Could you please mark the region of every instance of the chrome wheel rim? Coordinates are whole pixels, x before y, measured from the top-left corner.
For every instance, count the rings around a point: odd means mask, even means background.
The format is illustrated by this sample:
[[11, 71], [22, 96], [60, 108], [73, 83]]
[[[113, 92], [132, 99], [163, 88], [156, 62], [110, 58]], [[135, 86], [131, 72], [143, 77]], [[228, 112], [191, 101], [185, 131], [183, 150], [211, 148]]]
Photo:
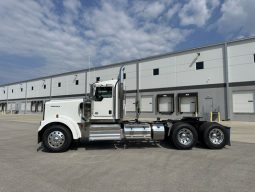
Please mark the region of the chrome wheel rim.
[[217, 128], [212, 129], [209, 133], [209, 138], [212, 143], [218, 145], [222, 143], [224, 139], [224, 134], [222, 130]]
[[65, 142], [65, 138], [64, 134], [60, 131], [54, 131], [50, 133], [48, 137], [48, 144], [53, 148], [57, 148], [61, 147], [64, 143]]
[[190, 145], [193, 141], [193, 134], [189, 129], [185, 128], [181, 129], [178, 133], [178, 140], [181, 144], [186, 145]]

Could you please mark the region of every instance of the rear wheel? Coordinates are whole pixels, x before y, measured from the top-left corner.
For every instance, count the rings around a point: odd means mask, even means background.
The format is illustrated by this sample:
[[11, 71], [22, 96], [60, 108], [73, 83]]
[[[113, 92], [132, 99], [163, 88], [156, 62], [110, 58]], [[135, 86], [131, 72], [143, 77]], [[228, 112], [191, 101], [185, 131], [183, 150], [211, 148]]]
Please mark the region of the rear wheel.
[[221, 125], [217, 123], [213, 123], [207, 122], [203, 127], [203, 141], [206, 146], [211, 149], [222, 149], [226, 144], [227, 135], [226, 132], [225, 128]]
[[186, 123], [178, 123], [173, 126], [173, 130], [171, 136], [171, 140], [175, 146], [176, 148], [181, 149], [190, 149], [194, 146], [196, 145], [198, 138], [197, 132], [195, 128], [191, 125]]
[[53, 152], [63, 152], [69, 149], [70, 146], [72, 142], [72, 135], [70, 131], [64, 126], [60, 125], [54, 125], [50, 127], [46, 129], [46, 130], [43, 134], [43, 136], [42, 141], [44, 146], [48, 151]]

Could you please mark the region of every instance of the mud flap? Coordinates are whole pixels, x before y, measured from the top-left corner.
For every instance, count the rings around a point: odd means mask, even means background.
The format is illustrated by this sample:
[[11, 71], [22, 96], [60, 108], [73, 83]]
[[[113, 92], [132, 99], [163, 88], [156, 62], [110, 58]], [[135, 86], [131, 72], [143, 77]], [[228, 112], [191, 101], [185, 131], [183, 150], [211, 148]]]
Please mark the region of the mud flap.
[[230, 135], [230, 129], [232, 128], [228, 127], [225, 126], [227, 136], [226, 141], [226, 145], [227, 145], [231, 146]]

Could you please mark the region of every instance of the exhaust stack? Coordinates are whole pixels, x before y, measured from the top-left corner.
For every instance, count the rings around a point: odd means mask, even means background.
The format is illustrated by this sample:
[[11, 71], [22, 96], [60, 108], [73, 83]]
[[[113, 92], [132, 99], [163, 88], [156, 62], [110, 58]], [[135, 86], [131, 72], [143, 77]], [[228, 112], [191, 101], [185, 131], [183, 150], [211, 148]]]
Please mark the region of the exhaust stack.
[[123, 103], [125, 99], [124, 98], [124, 76], [125, 66], [122, 66], [119, 71], [118, 80], [118, 88], [119, 92], [118, 90], [119, 94], [118, 93], [119, 97], [119, 116], [120, 120], [122, 120], [124, 115], [124, 107]]

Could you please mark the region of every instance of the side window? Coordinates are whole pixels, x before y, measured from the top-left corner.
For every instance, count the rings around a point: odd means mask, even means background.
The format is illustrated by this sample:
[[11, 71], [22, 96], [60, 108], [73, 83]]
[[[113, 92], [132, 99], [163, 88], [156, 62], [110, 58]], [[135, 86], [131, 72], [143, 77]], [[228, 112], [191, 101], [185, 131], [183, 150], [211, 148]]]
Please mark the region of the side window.
[[112, 98], [112, 87], [97, 87], [96, 89], [95, 96], [95, 100], [98, 101], [102, 101], [104, 97], [105, 98]]
[[196, 70], [199, 70], [204, 69], [204, 62], [196, 62]]
[[159, 75], [159, 68], [155, 68], [157, 69], [153, 69], [153, 75], [156, 76], [154, 75]]

